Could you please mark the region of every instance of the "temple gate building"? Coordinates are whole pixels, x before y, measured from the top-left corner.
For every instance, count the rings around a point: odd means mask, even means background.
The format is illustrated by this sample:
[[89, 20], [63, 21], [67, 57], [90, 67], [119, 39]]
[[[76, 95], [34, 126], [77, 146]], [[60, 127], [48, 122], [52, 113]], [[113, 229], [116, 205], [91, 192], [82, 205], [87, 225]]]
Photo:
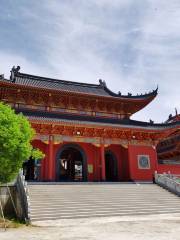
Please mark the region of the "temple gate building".
[[159, 164], [157, 158], [156, 145], [163, 139], [179, 131], [180, 123], [179, 121], [157, 124], [152, 121], [148, 122], [136, 121], [130, 119], [132, 115], [146, 106], [156, 97], [158, 89], [145, 94], [135, 95], [129, 94], [123, 96], [120, 92], [117, 94], [108, 89], [104, 81], [99, 80], [99, 84], [91, 84], [54, 79], [31, 75], [19, 72], [20, 67], [12, 67], [10, 79], [6, 79], [1, 75], [0, 84], [1, 89], [0, 96], [0, 100], [12, 106], [17, 113], [23, 113], [29, 120], [36, 133], [35, 137], [32, 143], [34, 147], [41, 149], [45, 153], [45, 157], [41, 162], [36, 162], [30, 159], [23, 165], [27, 180], [48, 181], [152, 181], [154, 172], [171, 171], [175, 173], [180, 173], [180, 167], [163, 164]]

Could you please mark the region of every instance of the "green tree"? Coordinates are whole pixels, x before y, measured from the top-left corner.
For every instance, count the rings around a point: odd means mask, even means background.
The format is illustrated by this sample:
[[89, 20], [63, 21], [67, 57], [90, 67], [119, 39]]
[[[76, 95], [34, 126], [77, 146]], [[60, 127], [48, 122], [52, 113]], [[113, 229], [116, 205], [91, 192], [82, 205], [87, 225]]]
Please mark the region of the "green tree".
[[44, 158], [45, 156], [46, 155], [39, 150], [40, 149], [34, 148], [33, 148], [31, 152], [31, 155], [32, 159], [36, 160], [40, 160]]
[[28, 159], [31, 155], [34, 156], [43, 157], [43, 154], [38, 150], [33, 150], [31, 143], [34, 135], [34, 131], [31, 127], [29, 122], [26, 117], [21, 114], [16, 114], [14, 110], [6, 104], [0, 103], [0, 183], [6, 183], [11, 181], [15, 178], [19, 171], [22, 166], [23, 162]]

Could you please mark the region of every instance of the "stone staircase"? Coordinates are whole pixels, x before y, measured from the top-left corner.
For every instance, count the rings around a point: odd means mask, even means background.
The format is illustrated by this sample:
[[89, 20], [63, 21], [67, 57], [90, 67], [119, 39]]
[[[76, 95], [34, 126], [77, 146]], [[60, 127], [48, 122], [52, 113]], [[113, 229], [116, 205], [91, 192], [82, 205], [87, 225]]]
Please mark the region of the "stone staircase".
[[36, 221], [42, 221], [60, 219], [69, 219], [80, 218], [97, 217], [118, 216], [139, 215], [173, 213], [180, 213], [180, 199], [173, 194], [154, 184], [132, 184], [126, 183], [100, 184], [96, 183], [92, 184], [85, 183], [79, 184], [52, 184], [44, 183], [32, 184], [28, 183], [29, 191], [31, 210], [31, 219], [32, 223]]

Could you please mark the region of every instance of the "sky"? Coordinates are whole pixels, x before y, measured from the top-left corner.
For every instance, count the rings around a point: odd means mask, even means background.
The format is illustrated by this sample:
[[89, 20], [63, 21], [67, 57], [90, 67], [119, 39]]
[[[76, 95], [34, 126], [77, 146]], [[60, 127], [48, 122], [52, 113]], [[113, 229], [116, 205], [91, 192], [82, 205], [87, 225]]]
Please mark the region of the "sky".
[[164, 122], [168, 117], [170, 113], [174, 114], [175, 107], [180, 113], [180, 16], [180, 0], [29, 0], [0, 0], [0, 6], [1, 10], [0, 19], [0, 73], [4, 73], [6, 78], [9, 78], [11, 67], [21, 65], [21, 72], [55, 78], [81, 82], [94, 83], [98, 84], [99, 79], [105, 80], [108, 87], [115, 92], [119, 91], [123, 94], [130, 92], [135, 95], [137, 94], [148, 92], [159, 87], [158, 96], [144, 109], [133, 115], [133, 119], [144, 121], [154, 120], [154, 122]]

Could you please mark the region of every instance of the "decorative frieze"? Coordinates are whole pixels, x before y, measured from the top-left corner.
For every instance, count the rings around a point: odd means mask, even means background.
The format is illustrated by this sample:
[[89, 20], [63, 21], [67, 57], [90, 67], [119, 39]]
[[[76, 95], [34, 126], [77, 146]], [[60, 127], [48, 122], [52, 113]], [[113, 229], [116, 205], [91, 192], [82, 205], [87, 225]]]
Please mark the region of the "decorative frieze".
[[[66, 141], [89, 142], [96, 144], [99, 144], [99, 139], [104, 139], [104, 144], [119, 144], [127, 146], [127, 144], [138, 145], [144, 145], [149, 146], [156, 145], [159, 140], [163, 134], [154, 132], [148, 133], [143, 132], [143, 130], [136, 130], [132, 131], [132, 129], [126, 130], [121, 128], [117, 129], [110, 128], [97, 126], [95, 127], [76, 126], [72, 124], [70, 125], [62, 125], [53, 123], [42, 123], [33, 121], [31, 123], [37, 134], [43, 135], [54, 135], [56, 140], [54, 141], [57, 142]], [[156, 136], [156, 141], [153, 140]]]

